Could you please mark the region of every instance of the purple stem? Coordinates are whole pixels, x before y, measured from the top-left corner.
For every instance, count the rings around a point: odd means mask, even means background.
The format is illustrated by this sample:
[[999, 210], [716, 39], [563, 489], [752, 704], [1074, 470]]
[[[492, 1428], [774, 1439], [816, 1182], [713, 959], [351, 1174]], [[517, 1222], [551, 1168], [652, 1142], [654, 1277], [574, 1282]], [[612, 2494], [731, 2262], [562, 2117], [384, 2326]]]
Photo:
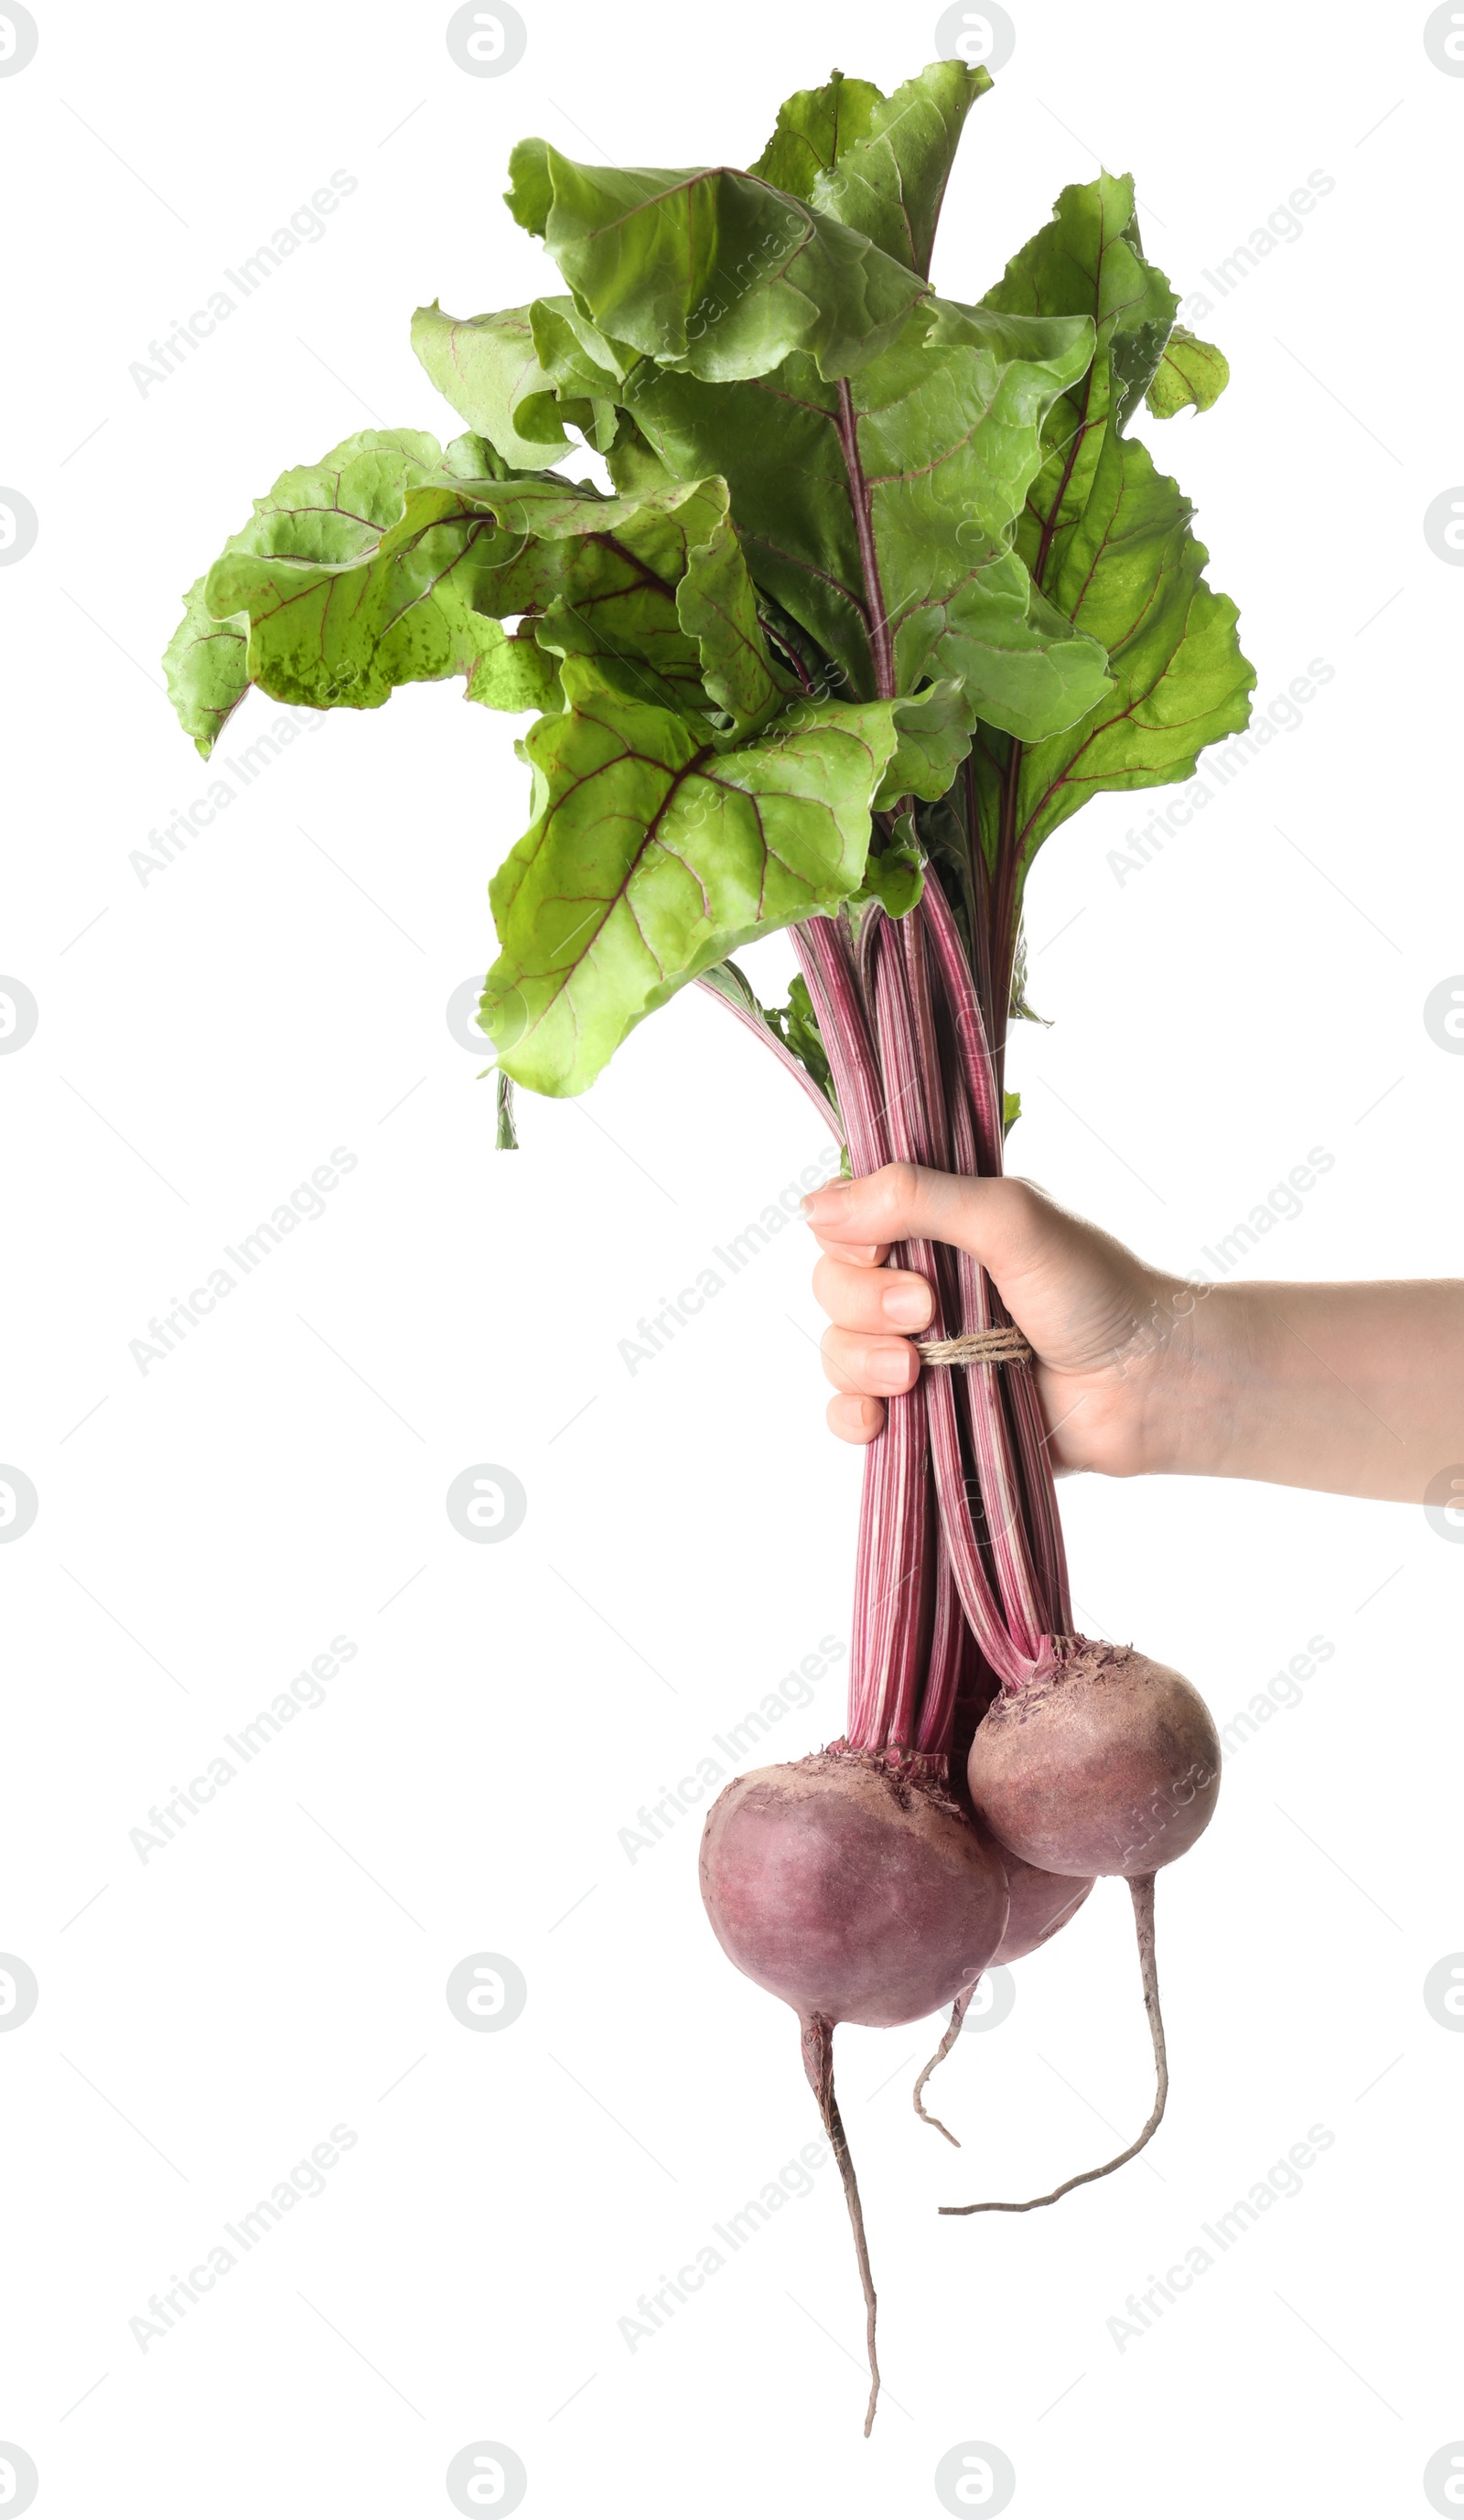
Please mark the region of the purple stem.
[[[1015, 1687], [1029, 1677], [1039, 1654], [1042, 1634], [1015, 1505], [1015, 1471], [1001, 1441], [1006, 1433], [994, 1381], [1003, 1368], [983, 1365], [965, 1370], [970, 1426], [1002, 1603], [998, 1608], [973, 1528], [967, 1495], [954, 1381], [949, 1369], [926, 1370], [923, 1379], [943, 1534], [963, 1606], [984, 1652], [1006, 1685]], [[897, 1158], [930, 1164], [947, 1146], [945, 1128], [930, 1125], [931, 1106], [940, 1101], [941, 1068], [932, 1016], [929, 1039], [930, 1062], [922, 1071], [915, 1015], [901, 966], [920, 949], [919, 932], [880, 923], [876, 1006], [879, 1043], [887, 1087], [891, 1088], [891, 1139]], [[986, 1282], [964, 1255], [951, 1254], [958, 1271], [955, 1306], [941, 1303], [942, 1282], [950, 1269], [938, 1263], [936, 1246], [924, 1242], [906, 1247], [902, 1262], [927, 1276], [938, 1297], [932, 1335], [946, 1334], [942, 1316], [978, 1328]], [[973, 1278], [978, 1317], [972, 1323], [965, 1276]], [[964, 1097], [956, 1096], [951, 1116], [959, 1125]]]
[[[852, 1747], [882, 1748], [894, 1738], [889, 1726], [903, 1667], [917, 1653], [931, 1562], [925, 1494], [926, 1432], [923, 1394], [917, 1389], [891, 1402], [883, 1436], [866, 1452], [857, 1553], [847, 1737]], [[847, 930], [839, 920], [820, 919], [795, 927], [794, 937], [819, 1021], [846, 1128], [851, 1167], [858, 1176], [878, 1170], [890, 1159], [879, 1069]]]
[[980, 1173], [989, 1178], [1001, 1173], [1004, 1131], [991, 1056], [977, 993], [962, 951], [959, 934], [934, 869], [927, 867], [924, 888], [915, 913], [933, 948], [945, 992], [967, 1089], [977, 1118]]
[[[906, 991], [900, 927], [876, 913], [870, 940], [877, 1043], [886, 1097], [885, 1122], [894, 1160], [919, 1162], [930, 1160], [929, 1102], [921, 1075], [913, 1023]], [[924, 1689], [928, 1684], [954, 1700], [955, 1669], [949, 1676], [920, 1650], [929, 1627], [911, 1600], [897, 1619], [892, 1640], [886, 1699], [887, 1740], [905, 1748], [914, 1744]], [[902, 1511], [912, 1520], [917, 1507], [928, 1511], [930, 1492], [931, 1393], [923, 1381], [902, 1398], [904, 1418], [918, 1407], [922, 1444], [917, 1472], [920, 1494], [902, 1500]], [[935, 1324], [942, 1318], [942, 1276], [932, 1244], [918, 1241], [897, 1245], [890, 1255], [896, 1265], [919, 1272], [932, 1286]], [[942, 1643], [949, 1661], [957, 1640], [948, 1631]]]
[[955, 1706], [965, 1666], [968, 1632], [949, 1552], [943, 1544], [938, 1552], [932, 1641], [929, 1668], [920, 1703], [914, 1746], [918, 1752], [934, 1755], [950, 1752], [954, 1726]]
[[1051, 1637], [1071, 1637], [1075, 1632], [1064, 1540], [1051, 1466], [1049, 1440], [1043, 1421], [1032, 1367], [1024, 1362], [1006, 1368], [1005, 1393], [1014, 1423], [1028, 1508], [1027, 1523], [1036, 1560], [1040, 1596], [1044, 1604], [1044, 1627]]
[[879, 1071], [847, 930], [838, 919], [819, 918], [795, 925], [791, 931], [829, 1060], [839, 1109], [844, 1116], [851, 1161], [859, 1173], [874, 1170], [888, 1160], [881, 1121], [882, 1097]]
[[[997, 1369], [979, 1366], [966, 1369], [966, 1389], [974, 1448], [989, 1517], [1002, 1536], [1002, 1596], [1040, 1653], [1044, 1637], [1072, 1632], [1066, 1564], [1046, 1439], [1031, 1367], [1025, 1363]], [[978, 1000], [954, 921], [934, 871], [929, 869], [919, 909], [935, 951], [967, 1089], [978, 1117], [977, 1144], [966, 1143], [954, 1169], [999, 1177], [1004, 1148], [995, 1079]], [[961, 1254], [963, 1327], [1004, 1327], [1009, 1317], [985, 1273]]]
[[873, 528], [870, 489], [864, 473], [858, 439], [858, 418], [847, 379], [840, 379], [838, 385], [838, 428], [866, 594], [865, 618], [875, 674], [877, 698], [894, 698], [897, 690], [894, 645], [886, 612]]
[[[889, 1399], [884, 1432], [867, 1448], [860, 1521], [847, 1740], [852, 1748], [950, 1752], [968, 1632], [1001, 1688], [1014, 1692], [1053, 1660], [1054, 1641], [1073, 1633], [1065, 1560], [1046, 1437], [1029, 1365], [927, 1369], [912, 1391]], [[933, 869], [927, 868], [921, 903], [898, 922], [869, 907], [853, 935], [846, 918], [816, 919], [792, 930], [830, 1065], [853, 1174], [863, 1177], [895, 1159], [990, 1180], [1002, 1172], [1003, 1135], [999, 1091], [978, 994], [953, 915]], [[965, 1252], [918, 1241], [891, 1255], [926, 1277], [935, 1297], [931, 1334], [1004, 1326], [1008, 1316], [983, 1268]]]
[[[856, 1600], [847, 1737], [853, 1747], [949, 1749], [962, 1649], [949, 1613], [952, 1588], [986, 1660], [1006, 1689], [1018, 1688], [1050, 1657], [1049, 1582], [1040, 1582], [1026, 1532], [1026, 1448], [1007, 1421], [999, 1379], [1006, 1367], [928, 1371], [912, 1392], [890, 1398], [884, 1432], [866, 1453], [856, 1572]], [[852, 1169], [863, 1176], [894, 1158], [976, 1175], [1000, 1144], [982, 1021], [946, 904], [939, 900], [926, 921], [890, 922], [879, 911], [866, 912], [857, 956], [841, 921], [811, 922], [794, 933], [846, 1121]], [[932, 1328], [992, 1326], [996, 1299], [983, 1272], [964, 1254], [921, 1242], [899, 1250], [895, 1258], [926, 1276], [936, 1297]], [[984, 1104], [986, 1145], [978, 1149], [972, 1101]], [[972, 1519], [972, 1463], [984, 1528]], [[939, 1521], [939, 1540], [929, 1517], [932, 1481]], [[1037, 1455], [1037, 1494], [1046, 1473], [1045, 1455]]]

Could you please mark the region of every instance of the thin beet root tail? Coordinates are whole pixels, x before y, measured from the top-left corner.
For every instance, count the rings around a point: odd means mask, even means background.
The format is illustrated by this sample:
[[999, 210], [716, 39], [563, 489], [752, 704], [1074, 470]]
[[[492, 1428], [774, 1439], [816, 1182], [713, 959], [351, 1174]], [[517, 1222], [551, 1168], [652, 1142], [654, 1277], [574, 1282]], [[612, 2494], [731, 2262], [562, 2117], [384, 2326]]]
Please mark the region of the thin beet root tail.
[[866, 2311], [866, 2346], [871, 2387], [863, 2430], [866, 2439], [871, 2431], [881, 2384], [876, 2356], [876, 2303], [859, 2187], [834, 2091], [832, 2046], [834, 2024], [821, 2013], [801, 2016], [802, 2051], [806, 2074], [819, 2104], [825, 2130], [841, 2176], [853, 2232]]
[[1073, 2190], [1110, 2175], [1135, 2157], [1147, 2144], [1164, 2118], [1169, 2087], [1168, 2062], [1157, 1977], [1154, 1927], [1154, 1873], [1146, 1873], [1130, 1879], [1145, 2006], [1150, 2029], [1156, 2075], [1155, 2106], [1136, 2140], [1106, 2164], [1072, 2178], [1047, 2194], [1021, 2202], [999, 2201], [938, 2209], [943, 2216], [962, 2216], [986, 2211], [1023, 2213], [1052, 2204]]
[[959, 2141], [943, 2123], [925, 2108], [922, 2097], [923, 2091], [931, 2075], [948, 2054], [960, 2031], [965, 2014], [979, 1982], [978, 1977], [955, 1997], [950, 2021], [937, 2049], [922, 2070], [913, 2089], [912, 2098], [915, 2112], [922, 2121], [942, 2134], [955, 2148], [960, 2148]]

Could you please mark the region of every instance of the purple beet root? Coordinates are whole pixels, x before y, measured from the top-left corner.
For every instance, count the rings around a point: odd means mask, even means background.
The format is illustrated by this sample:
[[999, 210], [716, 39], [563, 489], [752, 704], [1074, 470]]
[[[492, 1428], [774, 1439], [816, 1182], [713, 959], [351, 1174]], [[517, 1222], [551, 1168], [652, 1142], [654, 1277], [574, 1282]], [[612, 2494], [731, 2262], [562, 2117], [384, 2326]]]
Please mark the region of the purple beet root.
[[996, 1698], [975, 1733], [967, 1768], [973, 1805], [1003, 1847], [1043, 1871], [1077, 1876], [1149, 1876], [1188, 1849], [1211, 1819], [1219, 1789], [1221, 1749], [1204, 1699], [1180, 1674], [1134, 1651], [1083, 1640], [1051, 1672]]
[[1007, 1850], [1002, 1850], [1009, 1894], [1008, 1921], [1002, 1940], [994, 1957], [993, 1965], [1009, 1963], [1032, 1954], [1054, 1936], [1076, 1913], [1093, 1888], [1093, 1881], [1043, 1870]]
[[831, 2037], [838, 2021], [890, 2027], [923, 2017], [973, 1985], [999, 1946], [1009, 1909], [1003, 1863], [946, 1788], [947, 1760], [856, 1751], [838, 1745], [793, 1764], [755, 1771], [731, 1782], [707, 1816], [700, 1857], [702, 1897], [719, 1943], [736, 1967], [799, 2013], [804, 2062], [843, 2182], [865, 2296], [870, 2385], [865, 2431], [870, 2430], [880, 2388], [875, 2344], [876, 2303], [858, 2185], [834, 2092]]
[[1008, 1906], [1002, 1859], [977, 1832], [938, 1778], [945, 1762], [888, 1764], [879, 1755], [832, 1749], [793, 1764], [755, 1771], [728, 1785], [707, 1817], [700, 1861], [702, 1894], [716, 1936], [736, 1967], [807, 2017], [886, 2027], [920, 2019], [954, 2000], [990, 1962], [1002, 1939]]
[[943, 2213], [1027, 2212], [1121, 2168], [1147, 2144], [1165, 2115], [1169, 2077], [1155, 1958], [1154, 1891], [1156, 1871], [1192, 1846], [1212, 1816], [1219, 1790], [1221, 1749], [1204, 1699], [1180, 1674], [1134, 1651], [1079, 1639], [1050, 1671], [994, 1700], [977, 1730], [967, 1763], [973, 1807], [1003, 1847], [1025, 1866], [1067, 1877], [1117, 1875], [1129, 1879], [1156, 2079], [1155, 2104], [1137, 2139], [1112, 2160], [1031, 2200], [941, 2208]]

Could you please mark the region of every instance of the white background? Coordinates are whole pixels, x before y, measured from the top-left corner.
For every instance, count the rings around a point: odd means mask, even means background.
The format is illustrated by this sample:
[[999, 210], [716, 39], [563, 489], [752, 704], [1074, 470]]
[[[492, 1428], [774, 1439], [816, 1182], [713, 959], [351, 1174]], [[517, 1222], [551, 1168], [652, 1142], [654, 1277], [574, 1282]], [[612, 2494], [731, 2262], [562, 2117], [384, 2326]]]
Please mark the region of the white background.
[[[701, 1915], [691, 1816], [632, 1866], [617, 1833], [823, 1637], [846, 1638], [860, 1462], [825, 1438], [806, 1236], [794, 1227], [634, 1377], [617, 1343], [821, 1151], [818, 1118], [718, 1008], [688, 997], [641, 1029], [582, 1105], [521, 1104], [523, 1151], [494, 1155], [490, 1089], [443, 1020], [450, 990], [490, 959], [484, 881], [524, 819], [511, 727], [435, 688], [314, 727], [161, 874], [130, 859], [208, 780], [170, 718], [156, 664], [186, 587], [279, 472], [373, 422], [456, 430], [407, 345], [419, 301], [471, 314], [557, 284], [498, 201], [516, 136], [630, 162], [747, 161], [785, 93], [840, 66], [892, 86], [935, 53], [932, 25], [886, 8], [533, 7], [525, 60], [504, 78], [467, 77], [444, 48], [445, 9], [260, 7], [46, 8], [35, 61], [0, 87], [10, 359], [0, 473], [38, 513], [35, 550], [0, 575], [10, 839], [1, 963], [39, 1002], [35, 1038], [3, 1060], [9, 1334], [0, 1451], [39, 1491], [35, 1527], [0, 1554], [6, 1627], [0, 1940], [40, 1981], [34, 2017], [0, 2042], [5, 2165], [0, 2435], [36, 2460], [44, 2513], [437, 2513], [449, 2457], [479, 2438], [518, 2452], [533, 2512], [936, 2512], [936, 2461], [969, 2439], [1005, 2451], [1021, 2514], [1422, 2513], [1424, 2461], [1464, 2431], [1457, 2286], [1463, 2046], [1425, 2011], [1424, 1972], [1462, 1947], [1457, 1554], [1410, 1508], [1200, 1482], [1069, 1483], [1062, 1504], [1086, 1619], [1182, 1667], [1225, 1722], [1318, 1634], [1335, 1654], [1233, 1761], [1215, 1825], [1159, 1900], [1175, 2097], [1148, 2160], [1041, 2218], [940, 2223], [936, 2204], [1045, 2186], [1137, 2128], [1150, 2075], [1123, 1891], [1110, 1884], [1019, 1978], [1015, 2011], [943, 2069], [956, 2155], [909, 2110], [928, 2033], [840, 2033], [838, 2069], [880, 2280], [887, 2403], [865, 2444], [860, 2301], [831, 2169], [632, 2353], [616, 2324], [818, 2134], [791, 2017], [727, 1966]], [[1207, 320], [1235, 376], [1217, 410], [1143, 430], [1187, 487], [1267, 700], [1319, 656], [1334, 681], [1162, 858], [1121, 883], [1107, 862], [1135, 812], [1099, 799], [1048, 845], [1031, 888], [1032, 993], [1052, 1029], [1018, 1032], [1016, 1165], [1168, 1266], [1186, 1269], [1317, 1145], [1336, 1162], [1257, 1257], [1273, 1276], [1410, 1275], [1457, 1269], [1460, 1062], [1425, 1034], [1423, 998], [1464, 963], [1457, 804], [1459, 574], [1425, 546], [1424, 509], [1462, 476], [1455, 235], [1463, 83], [1430, 64], [1419, 8], [1027, 4], [1013, 61], [970, 123], [935, 276], [970, 298], [1097, 159], [1137, 172], [1147, 249], [1189, 291], [1318, 168], [1336, 188]], [[146, 1865], [128, 1834], [338, 1634], [358, 1655], [256, 1761]], [[175, 376], [141, 394], [128, 368], [338, 168], [359, 188]], [[357, 1168], [176, 1351], [141, 1373], [128, 1345], [338, 1146]], [[326, 2183], [144, 2353], [128, 2324], [339, 2123], [359, 2138]], [[1336, 2138], [1303, 2182], [1122, 2353], [1107, 2323], [1317, 2124]], [[530, 1502], [511, 1541], [470, 1546], [445, 1517], [448, 1480], [483, 1461], [511, 1467]], [[529, 1986], [520, 2020], [476, 2037], [445, 2005], [448, 1969], [480, 1950], [511, 1957]], [[841, 1729], [842, 1664], [781, 1730], [785, 1756]], [[226, 752], [279, 715], [252, 696]]]

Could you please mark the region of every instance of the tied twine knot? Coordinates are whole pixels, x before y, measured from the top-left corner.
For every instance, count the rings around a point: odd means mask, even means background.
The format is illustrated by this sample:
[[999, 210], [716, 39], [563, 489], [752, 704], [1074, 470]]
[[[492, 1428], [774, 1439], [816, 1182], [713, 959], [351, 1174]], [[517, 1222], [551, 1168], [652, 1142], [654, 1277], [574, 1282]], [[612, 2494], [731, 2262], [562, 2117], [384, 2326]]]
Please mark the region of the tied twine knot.
[[929, 1366], [1031, 1362], [1034, 1351], [1019, 1329], [1008, 1326], [963, 1333], [948, 1338], [917, 1340], [914, 1344], [924, 1363]]

